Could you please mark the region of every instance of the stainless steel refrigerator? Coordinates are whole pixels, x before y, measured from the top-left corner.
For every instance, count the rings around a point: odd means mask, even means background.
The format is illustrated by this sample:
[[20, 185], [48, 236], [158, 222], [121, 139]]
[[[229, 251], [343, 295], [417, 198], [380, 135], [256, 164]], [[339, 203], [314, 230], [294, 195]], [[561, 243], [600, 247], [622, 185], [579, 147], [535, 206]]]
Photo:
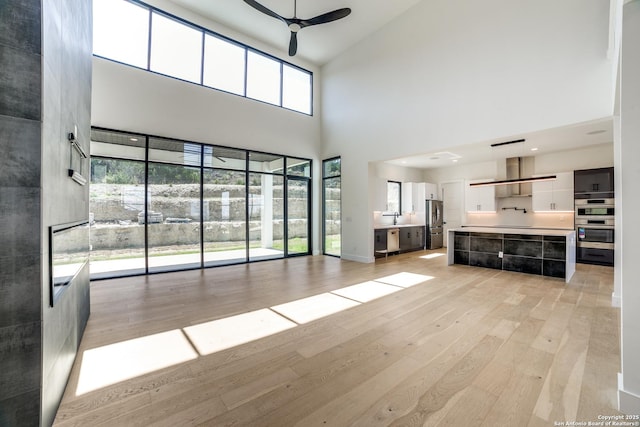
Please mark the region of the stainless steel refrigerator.
[[443, 202], [436, 200], [426, 200], [426, 249], [437, 249], [443, 247]]

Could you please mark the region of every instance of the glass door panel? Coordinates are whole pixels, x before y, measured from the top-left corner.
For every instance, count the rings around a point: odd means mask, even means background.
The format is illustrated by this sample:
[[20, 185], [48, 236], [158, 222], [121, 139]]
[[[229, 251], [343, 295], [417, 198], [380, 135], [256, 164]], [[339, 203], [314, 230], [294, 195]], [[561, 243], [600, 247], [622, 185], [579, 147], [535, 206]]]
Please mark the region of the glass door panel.
[[204, 267], [227, 264], [240, 263], [247, 261], [246, 246], [246, 173], [238, 171], [206, 169], [204, 173], [203, 201], [204, 259]]
[[249, 257], [250, 261], [279, 258], [284, 258], [284, 210], [283, 206], [284, 180], [283, 176], [277, 175], [257, 173], [249, 173], [249, 196], [248, 201], [249, 223]]
[[341, 215], [341, 177], [327, 178], [323, 180], [324, 208], [324, 253], [328, 255], [337, 256], [341, 256], [341, 225], [340, 221]]
[[90, 219], [92, 223], [90, 237], [92, 249], [90, 257], [90, 270], [92, 279], [138, 274], [146, 273], [144, 223], [139, 221], [140, 214], [144, 215], [144, 187], [145, 167], [144, 162], [128, 160], [93, 157], [91, 163], [90, 206]]
[[154, 163], [149, 163], [148, 182], [148, 210], [147, 214], [148, 228], [148, 258], [149, 272], [167, 271], [201, 267], [200, 236], [200, 168], [178, 165]]
[[310, 201], [309, 194], [309, 181], [305, 179], [297, 179], [289, 177], [287, 189], [287, 254], [291, 255], [308, 254], [310, 250], [309, 239], [309, 205]]

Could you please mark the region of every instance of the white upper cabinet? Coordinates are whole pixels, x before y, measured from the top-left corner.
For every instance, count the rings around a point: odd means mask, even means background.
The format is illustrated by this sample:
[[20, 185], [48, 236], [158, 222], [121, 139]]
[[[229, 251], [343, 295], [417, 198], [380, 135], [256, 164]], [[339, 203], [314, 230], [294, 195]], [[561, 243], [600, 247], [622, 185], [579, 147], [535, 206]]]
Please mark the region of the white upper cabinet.
[[546, 211], [574, 211], [574, 195], [573, 172], [564, 172], [562, 173], [556, 173], [557, 180], [536, 182], [532, 183], [532, 209], [537, 212]]
[[438, 189], [438, 185], [433, 183], [425, 183], [425, 200], [440, 200]]
[[426, 184], [424, 183], [406, 182], [402, 184], [402, 213], [415, 212], [421, 212], [425, 210], [425, 188]]
[[481, 186], [473, 187], [469, 185], [478, 182], [486, 182], [493, 181], [493, 179], [483, 179], [479, 180], [466, 181], [465, 192], [465, 207], [467, 212], [496, 212], [495, 187], [493, 186]]
[[405, 182], [402, 185], [402, 212], [425, 212], [425, 200], [431, 199], [436, 200], [438, 199], [437, 184], [427, 183]]

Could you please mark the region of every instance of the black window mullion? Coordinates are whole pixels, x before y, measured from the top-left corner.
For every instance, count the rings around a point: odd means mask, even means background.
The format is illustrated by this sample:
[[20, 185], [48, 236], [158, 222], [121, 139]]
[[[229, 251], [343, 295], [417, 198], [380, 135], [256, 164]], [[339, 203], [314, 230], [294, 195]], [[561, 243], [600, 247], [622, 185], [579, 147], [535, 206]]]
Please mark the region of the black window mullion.
[[284, 258], [288, 257], [288, 233], [289, 224], [288, 219], [289, 218], [288, 211], [288, 204], [289, 190], [288, 185], [287, 164], [287, 160], [286, 156], [283, 160], [284, 165], [283, 186], [283, 222], [284, 226], [283, 233], [283, 240]]
[[149, 274], [149, 234], [148, 230], [149, 218], [149, 201], [148, 197], [149, 191], [149, 142], [149, 136], [145, 136], [145, 173], [144, 186], [145, 190], [144, 199], [144, 216], [145, 220], [144, 233], [144, 243], [145, 265], [145, 274]]
[[151, 69], [150, 64], [151, 60], [152, 38], [152, 33], [153, 27], [152, 29], [153, 21], [153, 13], [151, 9], [149, 9], [149, 33], [148, 38], [147, 67], [146, 69], [150, 71]]
[[201, 268], [204, 268], [204, 205], [204, 149], [204, 145], [201, 145], [200, 170], [200, 238], [201, 264]]
[[[248, 50], [249, 49], [245, 48], [244, 53], [245, 53], [244, 70], [244, 92], [242, 96], [247, 97], [247, 93], [248, 75]], [[247, 170], [249, 170], [249, 165], [247, 161]]]
[[310, 76], [310, 85], [309, 89], [310, 93], [310, 115], [313, 116], [314, 112], [313, 104], [314, 100], [314, 92], [313, 88], [314, 82], [314, 74], [309, 72]]
[[205, 50], [205, 33], [206, 32], [202, 31], [202, 37], [201, 56], [201, 60], [200, 81], [200, 85], [204, 86], [204, 70]]
[[[250, 193], [249, 195], [250, 165], [249, 153], [247, 150], [245, 153], [245, 262], [250, 262], [250, 250], [249, 246], [250, 242], [250, 226], [249, 205], [249, 201]], [[246, 77], [245, 79], [245, 91], [246, 89]]]
[[280, 62], [280, 101], [278, 106], [283, 107], [283, 94], [284, 76], [284, 66], [283, 62]]
[[313, 189], [312, 188], [312, 177], [306, 180], [307, 186], [307, 195], [308, 193], [307, 202], [307, 210], [308, 214], [307, 223], [308, 247], [308, 251], [307, 254], [309, 255], [313, 254], [313, 240], [312, 225], [313, 221], [312, 202], [313, 195], [312, 194]]

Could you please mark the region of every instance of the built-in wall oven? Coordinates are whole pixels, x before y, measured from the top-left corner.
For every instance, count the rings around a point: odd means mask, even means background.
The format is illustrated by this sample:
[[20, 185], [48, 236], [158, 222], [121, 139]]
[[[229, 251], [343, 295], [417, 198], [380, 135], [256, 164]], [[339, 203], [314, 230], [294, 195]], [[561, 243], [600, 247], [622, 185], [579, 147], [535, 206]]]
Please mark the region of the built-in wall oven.
[[577, 262], [605, 265], [613, 265], [615, 222], [614, 199], [610, 198], [590, 198], [588, 199], [575, 199], [575, 221], [577, 240]]

